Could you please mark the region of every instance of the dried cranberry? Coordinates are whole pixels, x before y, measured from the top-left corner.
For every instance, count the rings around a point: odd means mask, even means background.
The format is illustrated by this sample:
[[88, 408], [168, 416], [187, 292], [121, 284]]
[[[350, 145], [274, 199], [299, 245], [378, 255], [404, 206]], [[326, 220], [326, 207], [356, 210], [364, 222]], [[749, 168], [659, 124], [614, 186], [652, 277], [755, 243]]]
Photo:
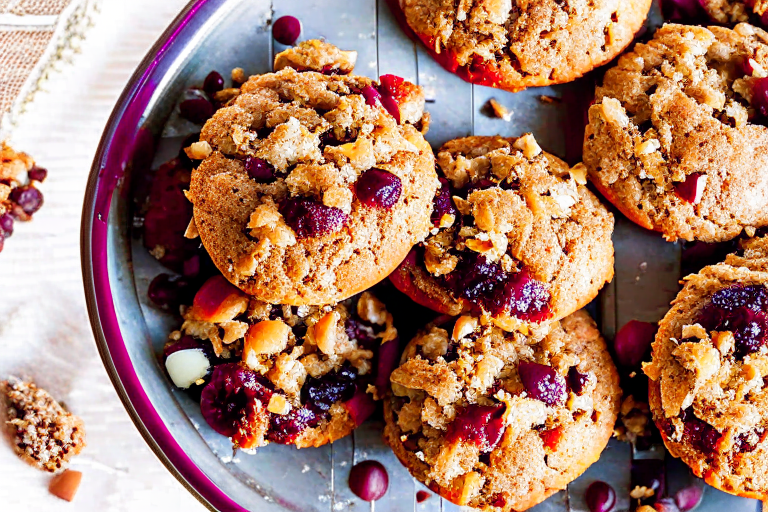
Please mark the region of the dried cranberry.
[[43, 182], [47, 177], [48, 171], [44, 168], [36, 166], [32, 166], [34, 167], [28, 171], [28, 176], [30, 180], [34, 181]]
[[378, 500], [384, 496], [387, 491], [389, 482], [387, 471], [382, 464], [376, 461], [369, 460], [358, 463], [351, 468], [348, 482], [350, 489], [355, 494], [363, 500], [371, 502]]
[[270, 441], [280, 444], [292, 444], [296, 439], [304, 430], [317, 426], [319, 423], [319, 418], [312, 410], [305, 407], [292, 409], [287, 415], [272, 415], [270, 421], [270, 428], [267, 437]]
[[265, 160], [250, 156], [245, 159], [244, 165], [249, 176], [256, 181], [260, 183], [268, 183], [274, 181], [274, 167]]
[[208, 95], [212, 95], [224, 88], [224, 80], [221, 74], [214, 70], [209, 73], [204, 80], [203, 89]]
[[763, 78], [758, 78], [753, 81], [752, 90], [752, 104], [762, 117], [768, 117], [768, 77]]
[[9, 237], [13, 234], [14, 226], [14, 220], [12, 215], [8, 213], [4, 213], [4, 214], [0, 216], [0, 230], [4, 235], [5, 237]]
[[589, 508], [590, 512], [609, 512], [613, 511], [616, 505], [616, 494], [614, 489], [607, 483], [600, 481], [595, 481], [586, 489], [585, 500]]
[[712, 456], [716, 450], [718, 442], [721, 436], [717, 430], [712, 426], [696, 417], [692, 408], [688, 408], [681, 414], [681, 418], [684, 424], [684, 429], [683, 438], [692, 444], [692, 446], [708, 456]]
[[10, 196], [10, 200], [18, 204], [26, 215], [31, 215], [38, 211], [43, 206], [43, 194], [31, 184], [17, 187], [12, 190]]
[[614, 340], [614, 348], [617, 360], [621, 365], [630, 367], [638, 365], [643, 359], [655, 337], [657, 329], [657, 325], [652, 323], [632, 320], [621, 327], [617, 333]]
[[550, 294], [544, 284], [532, 278], [524, 268], [508, 280], [504, 288], [504, 303], [497, 306], [495, 314], [499, 314], [501, 311], [498, 306], [508, 309], [509, 313], [520, 319], [535, 322], [540, 322], [552, 316], [549, 306]]
[[683, 22], [689, 24], [699, 22], [709, 22], [709, 16], [702, 6], [702, 0], [663, 0], [660, 2], [662, 10], [665, 19], [676, 22]]
[[418, 490], [416, 494], [416, 499], [417, 503], [422, 503], [424, 502], [431, 497], [431, 494], [425, 491], [421, 490]]
[[502, 404], [498, 404], [490, 406], [483, 406], [472, 404], [460, 410], [449, 426], [446, 435], [446, 441], [453, 442], [459, 440], [473, 442], [479, 446], [482, 454], [490, 452], [499, 444], [505, 429], [503, 418], [506, 406]]
[[304, 405], [320, 413], [324, 413], [328, 412], [334, 403], [347, 401], [354, 395], [356, 388], [355, 381], [357, 377], [357, 373], [355, 369], [345, 365], [336, 372], [329, 373], [319, 378], [308, 377], [301, 390], [301, 400]]
[[454, 194], [447, 179], [440, 177], [440, 187], [437, 191], [433, 201], [433, 211], [431, 216], [431, 220], [434, 226], [439, 226], [442, 218], [446, 215], [453, 215], [454, 217], [458, 214], [452, 198]]
[[395, 120], [399, 125], [401, 121], [400, 111], [398, 103], [393, 97], [386, 95], [382, 95], [380, 99], [380, 103], [384, 108]]
[[367, 206], [377, 208], [383, 208], [388, 209], [395, 205], [401, 196], [402, 186], [400, 178], [389, 172], [380, 169], [372, 168], [362, 173], [355, 185], [355, 189], [356, 195], [361, 202]]
[[568, 384], [570, 388], [575, 394], [580, 396], [584, 393], [584, 389], [589, 380], [589, 374], [579, 372], [575, 366], [569, 368], [568, 375]]
[[757, 351], [768, 342], [768, 289], [762, 285], [743, 285], [738, 284], [718, 291], [713, 294], [709, 304], [704, 307], [699, 314], [699, 322], [709, 331], [733, 331], [736, 342], [735, 354], [738, 358]]
[[154, 278], [151, 282], [148, 289], [148, 296], [153, 303], [162, 308], [173, 310], [178, 308], [182, 304], [191, 304], [194, 294], [191, 284], [188, 280], [177, 276], [172, 276], [166, 273], [161, 273]]
[[369, 85], [363, 88], [360, 93], [364, 98], [367, 105], [371, 106], [375, 106], [380, 102], [381, 98], [381, 94], [373, 86]]
[[282, 16], [275, 21], [272, 27], [272, 34], [275, 40], [284, 45], [290, 46], [295, 44], [301, 33], [302, 28], [301, 23], [295, 16]]
[[678, 197], [691, 204], [695, 205], [701, 202], [706, 184], [706, 175], [702, 173], [694, 173], [687, 176], [683, 182], [675, 183], [675, 192]]
[[255, 415], [260, 411], [265, 411], [270, 398], [273, 393], [265, 384], [257, 373], [236, 363], [221, 364], [215, 368], [210, 382], [204, 389], [201, 396], [201, 412], [207, 423], [217, 432], [228, 437], [233, 437], [239, 434], [248, 434], [256, 419]]
[[294, 231], [298, 238], [304, 238], [318, 236], [338, 231], [345, 225], [348, 217], [341, 209], [330, 207], [316, 201], [307, 199], [290, 199], [281, 205], [281, 212], [286, 222]]
[[674, 501], [680, 512], [687, 512], [697, 507], [702, 502], [704, 491], [703, 487], [696, 485], [691, 486], [687, 487], [680, 490], [675, 494]]
[[521, 380], [529, 396], [534, 399], [539, 400], [550, 406], [561, 404], [565, 403], [566, 393], [566, 385], [565, 381], [552, 367], [534, 362], [521, 361], [518, 366], [518, 372]]
[[198, 97], [183, 101], [179, 106], [181, 118], [182, 117], [196, 124], [204, 124], [213, 114], [215, 110], [213, 104], [207, 99], [203, 97]]
[[380, 89], [383, 94], [396, 98], [400, 98], [402, 95], [402, 87], [405, 81], [402, 77], [390, 74], [380, 75], [379, 82], [380, 80]]

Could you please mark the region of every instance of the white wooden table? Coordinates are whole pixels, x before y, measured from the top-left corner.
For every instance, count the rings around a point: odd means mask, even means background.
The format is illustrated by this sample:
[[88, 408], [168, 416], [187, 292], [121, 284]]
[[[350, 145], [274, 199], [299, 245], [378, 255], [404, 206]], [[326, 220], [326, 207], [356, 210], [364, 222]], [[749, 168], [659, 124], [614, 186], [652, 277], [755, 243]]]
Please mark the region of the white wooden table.
[[112, 108], [131, 73], [151, 45], [184, 4], [185, 0], [102, 0], [101, 14], [81, 45], [81, 53], [53, 74], [12, 133], [13, 146], [34, 156], [40, 165], [49, 169], [49, 177], [42, 186], [46, 203], [30, 224], [19, 223], [0, 256], [0, 378], [13, 374], [32, 377], [86, 421], [88, 446], [72, 467], [84, 473], [82, 485], [74, 503], [67, 503], [47, 493], [50, 476], [20, 462], [6, 442], [0, 443], [0, 510], [18, 512], [73, 510], [124, 511], [194, 511], [203, 509], [152, 454], [130, 420], [107, 377], [95, 347], [84, 304], [79, 251], [79, 228], [84, 188], [95, 148]]

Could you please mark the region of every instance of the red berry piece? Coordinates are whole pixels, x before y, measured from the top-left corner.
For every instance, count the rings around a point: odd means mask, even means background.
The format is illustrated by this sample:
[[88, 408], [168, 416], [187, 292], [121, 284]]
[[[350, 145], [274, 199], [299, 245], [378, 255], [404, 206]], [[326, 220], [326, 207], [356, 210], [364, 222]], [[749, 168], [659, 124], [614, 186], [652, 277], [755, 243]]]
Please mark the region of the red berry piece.
[[270, 427], [267, 438], [272, 442], [285, 445], [293, 443], [299, 435], [308, 428], [314, 427], [319, 424], [320, 419], [311, 409], [304, 407], [292, 409], [287, 415], [271, 415]]
[[585, 499], [590, 512], [611, 512], [615, 509], [616, 503], [616, 494], [614, 489], [608, 484], [601, 481], [595, 481], [586, 489]]
[[26, 215], [31, 215], [37, 212], [43, 205], [43, 196], [41, 192], [32, 185], [23, 185], [12, 190], [10, 196], [10, 200], [18, 204]]
[[395, 205], [401, 196], [402, 188], [401, 180], [395, 175], [389, 172], [374, 168], [372, 168], [361, 174], [355, 185], [356, 194], [359, 200], [367, 206], [375, 208], [383, 208], [388, 209]]
[[712, 426], [696, 417], [692, 408], [684, 410], [681, 416], [684, 426], [683, 438], [692, 444], [692, 446], [700, 451], [706, 456], [710, 456], [716, 451], [718, 443], [721, 437], [720, 433]]
[[564, 404], [567, 395], [565, 379], [558, 374], [554, 369], [549, 366], [533, 362], [521, 361], [518, 367], [518, 372], [524, 387], [530, 397], [543, 402], [549, 406]]
[[580, 396], [584, 393], [584, 389], [589, 379], [589, 374], [579, 372], [575, 366], [569, 368], [568, 376], [568, 384], [570, 388], [575, 394]]
[[207, 423], [217, 432], [228, 437], [238, 436], [241, 440], [250, 433], [257, 420], [256, 414], [265, 414], [266, 407], [273, 392], [265, 386], [256, 373], [236, 363], [221, 364], [215, 368], [210, 382], [204, 389], [201, 396], [201, 412]]
[[245, 163], [246, 170], [251, 178], [260, 183], [268, 183], [274, 181], [274, 167], [265, 160], [249, 156], [246, 158]]
[[695, 205], [701, 202], [706, 184], [706, 175], [701, 173], [694, 173], [687, 176], [685, 181], [676, 183], [675, 186], [675, 192], [678, 197], [687, 202]]
[[289, 46], [295, 44], [301, 33], [302, 28], [301, 23], [296, 17], [290, 16], [282, 16], [275, 21], [272, 27], [272, 34], [275, 40], [280, 43]]
[[431, 497], [431, 494], [425, 491], [421, 490], [416, 492], [416, 499], [417, 503], [422, 503], [424, 502]]
[[677, 22], [691, 23], [709, 21], [709, 16], [702, 6], [703, 0], [662, 0], [660, 3], [664, 17], [666, 20]]
[[46, 178], [48, 173], [47, 169], [38, 166], [34, 166], [33, 168], [28, 171], [28, 176], [30, 180], [34, 181], [43, 182]]
[[401, 121], [400, 111], [398, 103], [392, 96], [386, 95], [382, 95], [380, 99], [380, 103], [395, 120], [399, 125]]
[[348, 220], [348, 216], [341, 210], [334, 207], [330, 207], [316, 201], [308, 199], [290, 199], [283, 204], [280, 210], [286, 222], [294, 231], [299, 239], [303, 238], [319, 236], [339, 231]]
[[511, 314], [522, 320], [534, 322], [540, 322], [552, 316], [549, 306], [550, 294], [545, 285], [531, 277], [529, 273], [524, 269], [513, 276], [507, 283], [504, 290], [505, 306]]
[[390, 96], [396, 99], [400, 98], [403, 94], [403, 90], [402, 86], [405, 81], [404, 79], [398, 76], [390, 74], [380, 75], [380, 87], [383, 94]]
[[768, 343], [768, 289], [763, 285], [734, 285], [728, 288], [720, 290], [714, 293], [708, 305], [703, 308], [699, 315], [699, 322], [709, 331], [733, 331], [736, 342], [736, 356], [741, 357], [755, 352]]
[[381, 499], [387, 491], [389, 482], [387, 471], [382, 464], [376, 461], [368, 460], [357, 464], [350, 469], [349, 482], [349, 486], [353, 493], [365, 501], [372, 502]]
[[381, 95], [373, 86], [369, 85], [360, 90], [363, 96], [367, 105], [374, 106], [380, 103]]
[[203, 89], [207, 94], [211, 96], [224, 88], [224, 80], [221, 74], [214, 70], [209, 73], [204, 80]]
[[190, 284], [186, 279], [164, 273], [160, 273], [151, 282], [148, 289], [148, 297], [153, 303], [162, 308], [178, 312], [178, 307], [183, 304], [190, 304], [194, 296], [194, 293]]
[[458, 214], [452, 198], [454, 194], [447, 179], [441, 177], [439, 178], [441, 186], [437, 191], [433, 201], [433, 211], [431, 216], [431, 220], [434, 226], [439, 226], [442, 218], [446, 215], [453, 215], [454, 217]]
[[697, 485], [693, 485], [682, 489], [675, 494], [674, 501], [681, 512], [687, 512], [694, 509], [702, 502], [704, 491], [703, 487]]
[[755, 79], [753, 82], [752, 101], [753, 107], [764, 117], [768, 117], [768, 77]]
[[201, 97], [184, 100], [180, 105], [180, 116], [196, 124], [204, 124], [213, 114], [215, 110], [213, 104], [208, 99]]
[[8, 213], [4, 213], [0, 218], [0, 231], [2, 231], [5, 237], [9, 237], [13, 234], [14, 226], [14, 220], [12, 216]]
[[446, 437], [449, 442], [460, 440], [472, 442], [478, 445], [482, 453], [491, 452], [499, 443], [503, 435], [505, 428], [503, 417], [506, 407], [502, 403], [490, 406], [483, 406], [472, 404], [458, 412], [457, 416], [449, 426]]
[[652, 323], [632, 320], [624, 325], [617, 333], [614, 342], [614, 349], [618, 363], [621, 365], [630, 367], [638, 365], [642, 360], [654, 339], [657, 329], [657, 325]]

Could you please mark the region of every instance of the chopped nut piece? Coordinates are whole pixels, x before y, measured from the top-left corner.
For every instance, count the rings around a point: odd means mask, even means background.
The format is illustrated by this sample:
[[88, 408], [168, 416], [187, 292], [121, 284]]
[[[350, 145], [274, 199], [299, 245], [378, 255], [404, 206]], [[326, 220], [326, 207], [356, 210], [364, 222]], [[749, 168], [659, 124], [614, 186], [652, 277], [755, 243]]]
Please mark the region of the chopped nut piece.
[[586, 165], [580, 162], [573, 166], [569, 171], [569, 173], [576, 183], [580, 185], [587, 185], [587, 170]]
[[684, 325], [682, 331], [682, 338], [688, 338], [707, 339], [707, 333], [705, 329], [701, 325], [697, 323], [692, 325]]
[[291, 404], [287, 401], [283, 395], [279, 394], [273, 394], [270, 399], [267, 408], [269, 412], [280, 415], [285, 415], [289, 413], [291, 409]]
[[200, 141], [192, 144], [187, 148], [184, 149], [185, 153], [190, 159], [197, 160], [202, 160], [208, 157], [213, 151], [213, 149], [207, 141]]
[[508, 122], [511, 120], [513, 112], [509, 110], [493, 98], [489, 99], [489, 105], [491, 110], [496, 117]]
[[733, 333], [729, 331], [725, 331], [723, 332], [714, 332], [712, 335], [712, 340], [713, 344], [718, 350], [722, 355], [726, 355], [734, 350], [735, 344], [735, 339]]
[[643, 486], [637, 486], [630, 492], [630, 496], [634, 499], [638, 499], [649, 498], [653, 496], [655, 492], [654, 489]]
[[312, 328], [312, 335], [317, 346], [323, 354], [331, 355], [335, 353], [336, 337], [336, 332], [340, 317], [338, 311], [332, 311], [321, 318]]
[[240, 84], [244, 83], [248, 79], [243, 69], [239, 67], [237, 67], [231, 70], [231, 78], [233, 82]]
[[477, 318], [471, 316], [465, 315], [458, 318], [454, 326], [452, 334], [452, 339], [457, 341], [465, 337], [474, 331], [478, 327], [479, 323]]
[[249, 329], [246, 335], [243, 353], [244, 361], [249, 352], [253, 351], [257, 354], [275, 354], [285, 349], [287, 345], [291, 328], [281, 320], [265, 320], [254, 324]]
[[526, 134], [517, 139], [513, 145], [513, 147], [522, 151], [525, 158], [530, 159], [534, 158], [542, 153], [542, 150], [532, 134]]
[[199, 233], [196, 226], [194, 216], [190, 221], [186, 230], [183, 236], [188, 239], [194, 239], [199, 237]]

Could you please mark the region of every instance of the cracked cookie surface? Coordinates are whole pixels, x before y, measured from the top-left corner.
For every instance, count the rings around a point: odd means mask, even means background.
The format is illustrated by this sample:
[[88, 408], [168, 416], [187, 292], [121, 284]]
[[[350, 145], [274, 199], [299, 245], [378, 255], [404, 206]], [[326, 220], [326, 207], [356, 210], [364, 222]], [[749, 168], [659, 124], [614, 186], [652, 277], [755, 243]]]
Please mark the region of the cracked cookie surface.
[[499, 511], [526, 510], [564, 487], [596, 461], [612, 434], [621, 394], [617, 372], [595, 324], [586, 312], [580, 311], [555, 324], [545, 338], [530, 338], [518, 333], [511, 334], [491, 326], [481, 327], [475, 317], [460, 316], [448, 330], [431, 324], [408, 344], [397, 369], [391, 374], [392, 396], [385, 401], [385, 439], [400, 460], [416, 478], [452, 502], [485, 510]]
[[384, 279], [428, 232], [431, 200], [437, 185], [432, 151], [415, 125], [426, 129], [422, 89], [391, 75], [383, 75], [381, 85], [365, 77], [324, 75], [316, 72], [299, 72], [288, 66], [278, 72], [251, 77], [226, 107], [219, 109], [205, 125], [198, 144], [192, 146], [197, 158], [205, 158], [193, 173], [188, 196], [194, 206], [194, 228], [218, 268], [234, 284], [265, 302], [288, 304], [328, 304], [342, 300]]
[[765, 499], [768, 494], [768, 479], [764, 466], [767, 453], [768, 403], [768, 286], [768, 238], [756, 238], [742, 241], [740, 249], [726, 258], [725, 262], [707, 267], [685, 279], [685, 285], [661, 323], [652, 347], [652, 362], [644, 365], [644, 371], [649, 377], [649, 401], [654, 419], [671, 454], [689, 465], [695, 474], [721, 490], [746, 497]]
[[534, 328], [549, 320], [559, 320], [587, 304], [613, 275], [612, 215], [587, 188], [584, 166], [570, 168], [565, 162], [541, 150], [531, 134], [519, 138], [487, 137], [475, 136], [448, 141], [438, 152], [437, 161], [441, 184], [432, 209], [433, 230], [424, 242], [416, 247], [390, 278], [399, 289], [421, 304], [446, 314], [456, 315], [464, 311], [489, 315], [497, 325], [507, 330]]
[[470, 82], [516, 91], [529, 87], [569, 82], [614, 58], [629, 44], [643, 24], [652, 0], [599, 0], [591, 2], [563, 2], [555, 0], [496, 0], [492, 1], [448, 0], [391, 0], [390, 4], [421, 40], [440, 64]]
[[768, 225], [768, 132], [765, 126], [768, 102], [763, 92], [768, 84], [768, 32], [741, 23], [735, 29], [666, 25], [658, 30], [650, 42], [638, 45], [606, 73], [603, 83], [596, 91], [596, 103], [590, 108], [584, 146], [584, 159], [591, 180], [600, 191], [629, 218], [643, 227], [661, 232], [667, 240], [724, 241], [735, 237], [743, 230]]

